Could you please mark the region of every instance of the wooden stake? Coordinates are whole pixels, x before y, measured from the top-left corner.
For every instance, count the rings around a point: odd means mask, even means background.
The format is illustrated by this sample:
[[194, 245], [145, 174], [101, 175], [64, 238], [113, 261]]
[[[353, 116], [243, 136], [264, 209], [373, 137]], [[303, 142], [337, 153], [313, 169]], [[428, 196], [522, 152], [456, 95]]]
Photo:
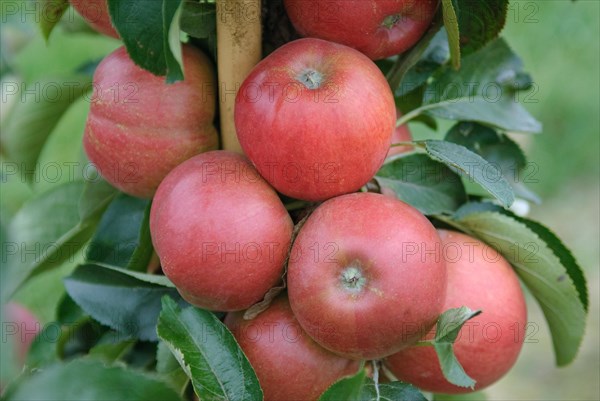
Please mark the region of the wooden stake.
[[217, 0], [217, 45], [219, 96], [220, 102], [221, 138], [223, 149], [234, 151], [242, 153], [236, 134], [234, 122], [234, 114], [235, 96], [243, 81], [251, 70], [260, 60], [262, 55], [261, 46], [262, 35], [261, 18], [261, 0]]

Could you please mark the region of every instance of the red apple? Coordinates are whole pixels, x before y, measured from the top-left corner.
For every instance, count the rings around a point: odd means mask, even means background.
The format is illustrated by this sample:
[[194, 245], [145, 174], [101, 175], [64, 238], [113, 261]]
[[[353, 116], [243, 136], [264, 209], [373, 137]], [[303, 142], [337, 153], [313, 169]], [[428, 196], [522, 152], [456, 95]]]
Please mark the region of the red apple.
[[359, 193], [341, 196], [327, 201], [315, 210], [301, 229], [294, 243], [288, 267], [288, 287], [291, 306], [299, 322], [308, 334], [324, 347], [343, 356], [354, 359], [378, 359], [392, 354], [418, 340], [433, 326], [442, 310], [446, 284], [446, 269], [441, 253], [441, 244], [437, 232], [425, 216], [404, 202], [375, 193]]
[[236, 130], [243, 150], [266, 180], [282, 193], [292, 197], [311, 201], [322, 200], [358, 190], [371, 179], [382, 164], [388, 151], [395, 122], [395, 109], [393, 95], [383, 75], [374, 63], [362, 54], [348, 47], [317, 39], [301, 39], [282, 46], [258, 64], [243, 83], [236, 98], [235, 115]]
[[293, 227], [292, 220], [275, 192], [260, 176], [245, 157], [226, 151], [212, 151], [191, 158], [173, 170], [159, 186], [151, 208], [150, 227], [153, 243], [165, 274], [175, 285], [181, 294], [188, 302], [205, 309], [225, 311], [243, 310], [261, 300], [266, 292], [279, 281], [290, 244]]
[[300, 35], [319, 38], [343, 44], [355, 48], [374, 60], [383, 59], [404, 52], [414, 45], [423, 35], [430, 25], [437, 8], [438, 0], [284, 0], [285, 5], [289, 18]]
[[104, 34], [118, 39], [120, 37], [112, 24], [108, 9], [107, 0], [70, 0], [72, 7], [97, 31]]
[[[407, 124], [403, 124], [395, 128], [395, 129], [392, 135], [392, 144], [403, 142], [410, 142], [413, 140], [412, 135], [409, 129]], [[387, 156], [388, 158], [392, 156], [405, 153], [413, 150], [413, 146], [407, 145], [402, 145], [400, 146], [395, 146], [391, 147], [389, 151]], [[396, 118], [399, 119], [402, 114], [398, 109]]]
[[358, 362], [340, 357], [324, 349], [316, 343], [303, 331], [293, 314], [286, 296], [281, 296], [272, 303], [268, 309], [252, 320], [244, 320], [242, 312], [230, 313], [225, 317], [225, 324], [231, 329], [239, 344], [255, 370], [264, 393], [264, 401], [316, 401], [325, 390], [340, 378], [356, 373], [359, 368]]
[[[461, 233], [446, 231], [439, 231], [443, 244], [443, 251], [448, 270], [448, 286], [444, 309], [466, 306], [473, 310], [482, 309], [482, 314], [472, 319], [462, 328], [457, 341], [454, 346], [455, 355], [467, 374], [477, 381], [475, 390], [480, 390], [499, 380], [515, 363], [523, 343], [527, 319], [525, 299], [516, 274], [508, 262], [492, 248], [478, 240]], [[472, 390], [453, 385], [446, 380], [442, 373], [433, 347], [414, 347], [402, 351], [388, 358], [386, 364], [399, 379], [413, 384], [426, 391], [451, 394], [467, 393]]]
[[213, 121], [215, 114], [215, 78], [210, 59], [191, 46], [183, 46], [183, 57], [185, 68], [185, 80], [171, 85], [165, 83], [164, 77], [155, 76], [135, 65], [128, 56], [123, 46], [106, 57], [98, 66], [94, 76], [94, 91], [84, 137], [84, 147], [89, 158], [97, 167], [104, 178], [117, 188], [130, 195], [147, 198], [152, 197], [162, 179], [178, 164], [201, 152], [214, 149], [218, 146], [218, 137]]
[[37, 335], [41, 330], [41, 325], [37, 318], [26, 308], [16, 303], [7, 303], [3, 308], [3, 316], [2, 323], [3, 341], [7, 341], [13, 346], [15, 350], [16, 361], [20, 367], [24, 365], [31, 344]]

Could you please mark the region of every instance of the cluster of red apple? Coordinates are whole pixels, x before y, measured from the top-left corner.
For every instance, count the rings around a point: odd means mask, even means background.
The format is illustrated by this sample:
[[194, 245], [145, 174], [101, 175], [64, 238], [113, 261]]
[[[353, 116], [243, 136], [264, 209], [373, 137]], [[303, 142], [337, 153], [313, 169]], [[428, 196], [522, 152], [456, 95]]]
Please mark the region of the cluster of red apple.
[[[245, 156], [216, 149], [214, 74], [208, 58], [190, 46], [183, 46], [185, 81], [171, 85], [134, 65], [123, 47], [107, 57], [98, 67], [94, 77], [95, 92], [83, 142], [88, 155], [108, 181], [128, 194], [153, 198], [150, 220], [152, 240], [164, 272], [188, 302], [204, 309], [230, 312], [225, 319], [255, 369], [267, 400], [315, 399], [336, 380], [357, 370], [358, 360], [381, 359], [393, 375], [429, 391], [451, 393], [470, 391], [446, 382], [432, 347], [412, 347], [417, 341], [427, 338], [442, 311], [463, 305], [484, 313], [470, 322], [473, 331], [459, 339], [454, 351], [467, 372], [481, 389], [500, 378], [514, 364], [524, 339], [526, 308], [518, 280], [509, 264], [497, 253], [479, 241], [456, 232], [438, 231], [420, 211], [393, 197], [358, 191], [372, 178], [387, 157], [395, 130], [396, 112], [393, 94], [384, 76], [372, 61], [402, 52], [414, 44], [426, 30], [437, 7], [437, 1], [379, 1], [375, 2], [337, 1], [335, 18], [355, 20], [347, 32], [323, 18], [309, 18], [317, 1], [286, 0], [289, 16], [300, 33], [310, 37], [285, 44], [259, 63], [242, 84], [236, 98], [235, 125]], [[277, 192], [296, 199], [321, 203], [295, 227]], [[263, 299], [284, 278], [289, 294], [280, 296], [256, 318], [244, 321], [242, 312]], [[135, 90], [130, 97], [115, 96], [119, 89], [133, 82]]]

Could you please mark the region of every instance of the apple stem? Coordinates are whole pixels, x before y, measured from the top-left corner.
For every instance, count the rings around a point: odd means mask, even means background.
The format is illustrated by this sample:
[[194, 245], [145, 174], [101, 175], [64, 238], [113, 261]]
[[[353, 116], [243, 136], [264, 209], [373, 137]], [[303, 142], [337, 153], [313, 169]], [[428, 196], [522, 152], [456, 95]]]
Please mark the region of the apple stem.
[[299, 75], [297, 79], [309, 89], [313, 90], [319, 88], [322, 82], [323, 78], [322, 74], [315, 70], [310, 69], [306, 71]]
[[[218, 84], [219, 101], [222, 149], [243, 153], [236, 134], [234, 119], [235, 95], [230, 92], [234, 90], [238, 90], [244, 80], [255, 65], [261, 60], [262, 50], [261, 0], [217, 0], [217, 40]], [[248, 10], [256, 10], [255, 14], [246, 17], [241, 22], [239, 17], [241, 9]]]
[[372, 361], [373, 369], [373, 380], [376, 392], [376, 401], [380, 401], [379, 376], [379, 363], [376, 359]]
[[[406, 114], [405, 114], [396, 121], [396, 127], [402, 126], [403, 125], [407, 123], [412, 119], [415, 118], [420, 115], [423, 110], [422, 108], [418, 108], [414, 110]], [[410, 143], [413, 144], [415, 143]]]
[[340, 279], [343, 287], [348, 291], [355, 293], [360, 293], [366, 284], [366, 279], [364, 276], [363, 271], [358, 261], [354, 261], [347, 267], [342, 271]]
[[431, 216], [433, 217], [437, 220], [438, 220], [458, 230], [463, 231], [469, 235], [474, 236], [475, 234], [467, 228], [459, 224], [458, 224], [452, 219], [440, 214], [439, 214]]
[[146, 269], [146, 273], [151, 274], [155, 274], [160, 268], [160, 260], [155, 250], [153, 250], [149, 261], [148, 262]]
[[384, 18], [384, 19], [381, 25], [386, 28], [389, 29], [393, 28], [396, 24], [401, 18], [401, 14], [396, 14], [394, 15], [390, 15]]
[[399, 381], [397, 377], [387, 368], [385, 364], [381, 364], [381, 369], [386, 378], [391, 381]]
[[391, 148], [395, 147], [406, 146], [412, 146], [414, 145], [414, 141], [400, 141], [402, 142], [397, 142], [390, 145]]

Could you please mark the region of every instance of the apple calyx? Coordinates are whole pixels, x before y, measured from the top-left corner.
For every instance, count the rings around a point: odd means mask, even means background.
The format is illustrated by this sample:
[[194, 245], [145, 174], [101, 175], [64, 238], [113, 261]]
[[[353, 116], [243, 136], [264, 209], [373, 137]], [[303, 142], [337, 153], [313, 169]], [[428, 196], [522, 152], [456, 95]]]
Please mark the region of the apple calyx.
[[367, 283], [367, 279], [364, 275], [363, 270], [359, 261], [355, 260], [342, 270], [340, 277], [340, 282], [343, 288], [347, 291], [354, 294], [358, 294], [363, 290]]
[[389, 15], [384, 18], [381, 24], [381, 26], [387, 28], [387, 29], [391, 29], [401, 20], [402, 16], [399, 14], [395, 14], [393, 15]]
[[317, 71], [313, 69], [307, 69], [300, 74], [296, 79], [309, 89], [314, 90], [320, 87], [323, 80], [323, 75]]

